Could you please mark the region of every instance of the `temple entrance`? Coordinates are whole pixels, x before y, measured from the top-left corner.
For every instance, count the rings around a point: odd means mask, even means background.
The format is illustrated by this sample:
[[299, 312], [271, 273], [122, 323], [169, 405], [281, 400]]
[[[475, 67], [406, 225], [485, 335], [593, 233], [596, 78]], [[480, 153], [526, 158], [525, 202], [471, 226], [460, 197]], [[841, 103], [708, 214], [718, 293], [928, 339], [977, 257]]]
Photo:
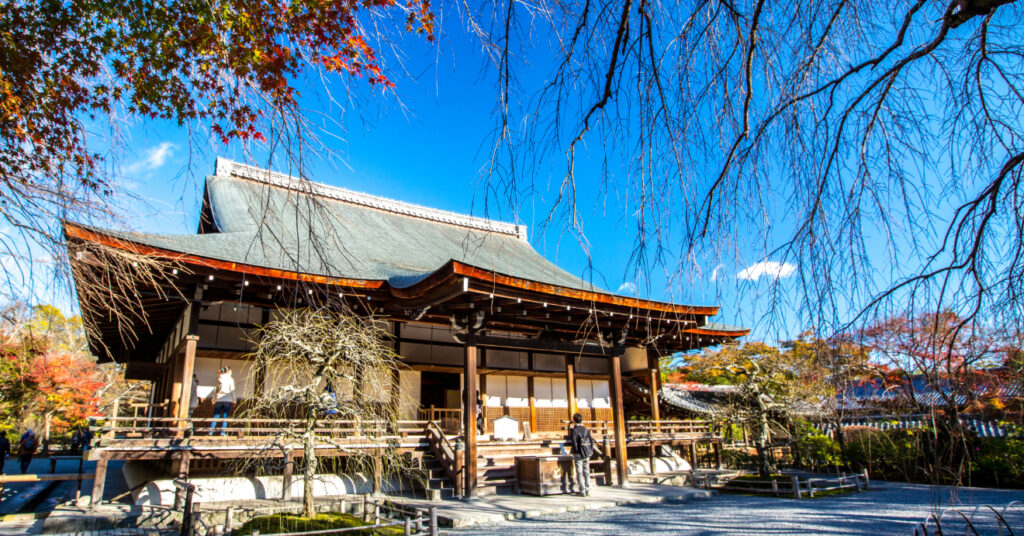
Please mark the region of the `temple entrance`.
[[421, 413], [425, 419], [439, 422], [446, 431], [452, 433], [458, 433], [461, 429], [461, 386], [460, 375], [455, 373], [435, 372], [423, 371], [421, 375]]

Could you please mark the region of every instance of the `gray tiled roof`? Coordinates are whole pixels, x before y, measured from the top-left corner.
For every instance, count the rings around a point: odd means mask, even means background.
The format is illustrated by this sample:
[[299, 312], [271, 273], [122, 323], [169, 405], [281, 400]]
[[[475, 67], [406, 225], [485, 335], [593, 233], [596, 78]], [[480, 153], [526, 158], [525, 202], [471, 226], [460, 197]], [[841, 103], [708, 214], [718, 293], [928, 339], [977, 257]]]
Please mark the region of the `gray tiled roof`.
[[602, 291], [541, 257], [526, 240], [524, 227], [430, 209], [306, 181], [219, 159], [216, 173], [206, 179], [207, 208], [215, 226], [211, 233], [188, 235], [151, 234], [102, 231], [121, 238], [177, 252], [274, 269], [345, 278], [388, 281], [392, 287], [407, 287], [421, 280], [452, 260], [509, 276], [576, 289]]

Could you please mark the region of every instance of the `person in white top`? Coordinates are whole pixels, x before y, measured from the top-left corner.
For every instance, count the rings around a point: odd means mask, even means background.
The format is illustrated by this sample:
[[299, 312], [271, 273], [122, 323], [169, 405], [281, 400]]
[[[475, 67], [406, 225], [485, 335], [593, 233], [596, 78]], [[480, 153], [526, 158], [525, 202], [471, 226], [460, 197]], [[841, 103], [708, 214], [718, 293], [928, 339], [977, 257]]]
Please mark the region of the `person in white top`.
[[236, 402], [235, 391], [235, 384], [232, 375], [232, 370], [228, 367], [221, 367], [218, 376], [218, 385], [212, 396], [214, 400], [214, 411], [213, 420], [211, 424], [211, 435], [217, 427], [218, 418], [222, 424], [221, 435], [225, 435], [225, 430], [228, 426], [226, 419], [229, 417], [232, 406]]

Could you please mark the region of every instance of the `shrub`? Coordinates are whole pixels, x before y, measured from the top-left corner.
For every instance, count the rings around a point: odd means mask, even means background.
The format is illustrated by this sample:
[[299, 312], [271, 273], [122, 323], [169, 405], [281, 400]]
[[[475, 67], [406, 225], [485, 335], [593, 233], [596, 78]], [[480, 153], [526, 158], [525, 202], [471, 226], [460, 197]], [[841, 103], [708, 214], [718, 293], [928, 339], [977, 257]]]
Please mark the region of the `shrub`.
[[[287, 514], [278, 514], [253, 518], [243, 524], [240, 528], [233, 531], [233, 535], [251, 535], [254, 530], [258, 530], [260, 534], [274, 534], [292, 532], [299, 532], [364, 526], [369, 525], [353, 515], [332, 512], [328, 513], [318, 514], [312, 518], [308, 518]], [[368, 529], [343, 533], [346, 536], [393, 536], [403, 534], [403, 529], [399, 527], [387, 527], [379, 529]]]

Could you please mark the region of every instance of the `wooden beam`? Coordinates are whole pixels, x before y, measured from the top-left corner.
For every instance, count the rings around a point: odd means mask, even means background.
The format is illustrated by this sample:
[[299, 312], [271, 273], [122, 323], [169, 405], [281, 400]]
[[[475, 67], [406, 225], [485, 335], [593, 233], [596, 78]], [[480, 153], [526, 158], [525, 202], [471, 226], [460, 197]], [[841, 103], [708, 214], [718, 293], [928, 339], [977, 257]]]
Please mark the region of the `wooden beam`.
[[596, 343], [572, 343], [534, 339], [520, 339], [466, 334], [460, 336], [465, 344], [479, 347], [511, 349], [526, 351], [535, 351], [604, 357], [615, 355], [621, 355], [625, 349], [613, 346], [602, 346]]
[[180, 402], [175, 416], [182, 419], [188, 417], [191, 398], [198, 395], [192, 392], [192, 378], [194, 370], [196, 351], [199, 337], [196, 335], [187, 335], [186, 338], [184, 351], [182, 355], [181, 373], [182, 379], [178, 387], [179, 391], [178, 396]]
[[574, 415], [577, 411], [576, 391], [575, 387], [574, 364], [574, 355], [565, 355], [565, 365], [566, 375], [565, 379], [566, 383], [568, 407], [568, 419], [571, 424]]
[[531, 434], [535, 434], [537, 431], [536, 405], [535, 392], [535, 376], [531, 376], [527, 378], [528, 382], [529, 417], [529, 421]]
[[94, 474], [94, 482], [91, 500], [91, 506], [94, 508], [99, 506], [102, 500], [105, 486], [106, 473], [108, 464], [108, 459], [101, 452], [99, 459], [97, 459]]
[[477, 441], [475, 417], [476, 416], [477, 362], [478, 350], [476, 346], [467, 343], [464, 350], [464, 359], [463, 414], [464, 420], [463, 427], [465, 440], [464, 461], [463, 468], [465, 485], [463, 491], [465, 497], [469, 498], [473, 496], [477, 480]]
[[651, 414], [652, 420], [656, 423], [660, 421], [660, 413], [658, 393], [659, 389], [658, 380], [659, 372], [655, 363], [655, 367], [649, 369], [650, 377], [649, 402], [651, 407]]
[[628, 487], [628, 469], [626, 459], [626, 448], [625, 425], [623, 404], [621, 364], [619, 355], [613, 355], [610, 361], [610, 368], [611, 378], [610, 382], [613, 414], [617, 479], [620, 487]]

